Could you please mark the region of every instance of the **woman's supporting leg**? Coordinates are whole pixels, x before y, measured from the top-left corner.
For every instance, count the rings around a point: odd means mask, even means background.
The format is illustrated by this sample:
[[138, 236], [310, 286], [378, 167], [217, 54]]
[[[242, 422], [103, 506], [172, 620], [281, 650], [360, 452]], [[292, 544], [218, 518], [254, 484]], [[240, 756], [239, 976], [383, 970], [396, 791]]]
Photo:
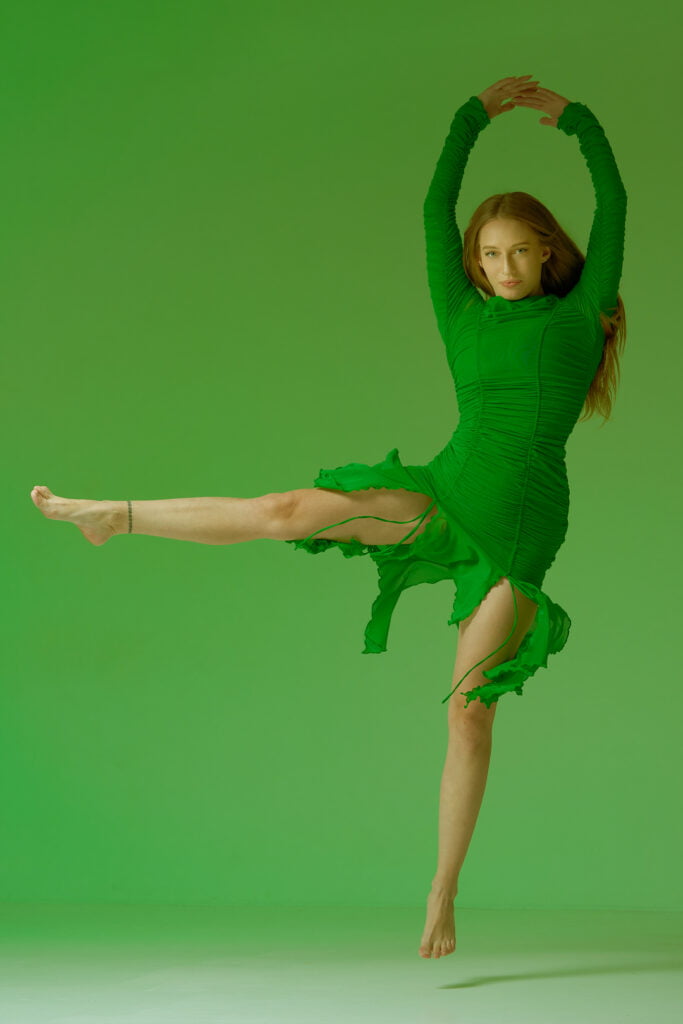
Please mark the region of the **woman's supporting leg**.
[[[469, 847], [483, 799], [492, 751], [492, 728], [498, 702], [487, 708], [480, 700], [473, 700], [465, 709], [465, 697], [457, 690], [448, 703], [448, 744], [440, 788], [438, 853], [437, 866], [428, 900], [427, 920], [419, 954], [424, 957], [440, 956], [454, 951], [455, 945], [453, 901], [458, 891], [459, 875]], [[495, 585], [471, 615], [460, 623], [454, 677], [454, 682], [509, 635], [514, 621], [514, 606], [509, 582], [504, 578]], [[515, 588], [518, 611], [517, 627], [506, 645], [470, 673], [466, 686], [468, 690], [487, 681], [482, 671], [513, 657], [534, 621], [537, 605]]]
[[[488, 722], [476, 721], [472, 724], [449, 728], [446, 756], [440, 786], [438, 859], [432, 886], [452, 899], [457, 895], [459, 875], [472, 837], [482, 802], [489, 770], [492, 746], [492, 720]], [[494, 713], [497, 706], [495, 702], [490, 709]], [[468, 706], [468, 711], [473, 707], [473, 703]]]

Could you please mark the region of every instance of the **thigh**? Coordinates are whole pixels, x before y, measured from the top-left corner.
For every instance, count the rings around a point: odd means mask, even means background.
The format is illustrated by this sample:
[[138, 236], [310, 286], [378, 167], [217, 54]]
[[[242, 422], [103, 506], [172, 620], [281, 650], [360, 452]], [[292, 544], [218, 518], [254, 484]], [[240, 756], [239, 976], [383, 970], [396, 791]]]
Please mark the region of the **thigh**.
[[[283, 539], [302, 539], [315, 532], [316, 538], [347, 541], [353, 538], [364, 544], [394, 544], [400, 542], [419, 523], [419, 518], [435, 499], [428, 495], [401, 488], [371, 488], [347, 492], [328, 488], [304, 488], [288, 492], [292, 500], [292, 510], [287, 529], [293, 535]], [[420, 524], [417, 529], [404, 543], [411, 543], [426, 527], [427, 523], [439, 510], [435, 506]], [[385, 522], [381, 520], [394, 520], [399, 522]]]
[[[463, 693], [488, 682], [482, 672], [514, 657], [524, 637], [533, 624], [539, 606], [515, 587], [515, 594], [517, 606], [517, 626], [511, 636], [515, 612], [510, 582], [504, 576], [489, 591], [483, 600], [466, 619], [462, 620], [459, 626], [457, 651], [453, 676], [453, 686], [472, 666], [477, 664], [450, 699], [448, 705], [449, 721], [453, 724], [491, 725], [498, 705], [496, 701], [488, 708], [478, 699], [471, 701], [466, 709]], [[500, 646], [500, 650], [486, 658], [487, 654]]]

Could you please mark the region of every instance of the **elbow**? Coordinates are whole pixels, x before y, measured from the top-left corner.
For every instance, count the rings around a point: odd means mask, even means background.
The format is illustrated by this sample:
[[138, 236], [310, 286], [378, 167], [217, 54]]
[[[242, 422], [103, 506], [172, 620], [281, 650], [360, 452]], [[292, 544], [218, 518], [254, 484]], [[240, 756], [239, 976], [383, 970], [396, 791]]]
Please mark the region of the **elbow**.
[[443, 203], [440, 197], [436, 191], [430, 187], [424, 200], [423, 205], [423, 217], [426, 219], [436, 216], [440, 216], [443, 208]]
[[625, 187], [623, 181], [619, 175], [617, 183], [616, 181], [614, 190], [617, 198], [625, 208], [627, 204], [627, 195]]
[[432, 178], [423, 203], [423, 210], [426, 212], [436, 210], [439, 206], [443, 205], [444, 198], [443, 187], [440, 187], [436, 180]]

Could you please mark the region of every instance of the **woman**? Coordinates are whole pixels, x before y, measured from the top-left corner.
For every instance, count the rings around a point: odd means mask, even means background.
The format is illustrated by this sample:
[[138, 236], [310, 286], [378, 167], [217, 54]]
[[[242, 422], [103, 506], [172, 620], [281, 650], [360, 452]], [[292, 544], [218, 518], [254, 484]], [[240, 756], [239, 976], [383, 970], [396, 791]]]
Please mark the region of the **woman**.
[[[450, 624], [459, 624], [453, 689], [447, 697], [449, 737], [440, 795], [438, 859], [419, 954], [435, 958], [455, 950], [454, 903], [459, 876], [481, 804], [490, 760], [493, 721], [499, 697], [508, 692], [523, 693], [523, 682], [567, 643], [570, 617], [541, 590], [543, 579], [566, 535], [569, 492], [565, 464], [565, 444], [582, 410], [608, 418], [626, 320], [618, 291], [623, 257], [626, 194], [605, 134], [590, 109], [543, 88], [528, 75], [501, 80], [465, 102], [456, 112], [424, 203], [429, 288], [458, 398], [460, 421], [448, 444], [426, 465], [402, 466], [396, 447], [378, 464], [351, 463], [331, 471], [322, 468], [312, 487], [248, 498], [215, 497], [125, 502], [58, 498], [46, 487], [34, 487], [31, 500], [49, 518], [74, 522], [89, 541], [100, 546], [116, 533], [132, 532], [209, 544], [225, 544], [264, 538], [280, 539], [314, 554], [337, 546], [345, 557], [368, 554], [378, 567], [380, 587], [365, 634], [365, 653], [385, 652], [391, 614], [403, 588], [450, 578], [457, 586]], [[496, 116], [522, 105], [546, 112], [540, 123], [577, 135], [593, 181], [597, 201], [586, 259], [544, 205], [524, 191], [492, 195], [475, 210], [462, 240], [453, 214], [468, 156], [479, 132]], [[456, 692], [471, 673], [471, 690]]]

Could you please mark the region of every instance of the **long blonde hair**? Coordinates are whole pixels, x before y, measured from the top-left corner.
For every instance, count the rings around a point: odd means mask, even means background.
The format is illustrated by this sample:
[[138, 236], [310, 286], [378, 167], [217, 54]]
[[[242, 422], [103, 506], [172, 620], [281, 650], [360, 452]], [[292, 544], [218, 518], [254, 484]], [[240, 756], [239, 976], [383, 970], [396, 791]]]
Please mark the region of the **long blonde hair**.
[[[544, 294], [554, 293], [563, 298], [578, 282], [586, 258], [544, 204], [526, 192], [516, 191], [493, 195], [482, 202], [474, 212], [463, 236], [463, 263], [466, 274], [474, 285], [490, 295], [495, 294], [477, 259], [479, 234], [485, 223], [494, 218], [508, 218], [525, 222], [535, 231], [542, 245], [551, 247], [551, 256], [542, 264], [541, 284]], [[625, 308], [618, 293], [616, 310], [609, 316], [601, 311], [599, 315], [605, 338], [602, 357], [586, 396], [579, 422], [588, 419], [596, 412], [603, 416], [602, 427], [610, 417], [620, 375], [619, 357], [624, 347], [626, 336]]]

